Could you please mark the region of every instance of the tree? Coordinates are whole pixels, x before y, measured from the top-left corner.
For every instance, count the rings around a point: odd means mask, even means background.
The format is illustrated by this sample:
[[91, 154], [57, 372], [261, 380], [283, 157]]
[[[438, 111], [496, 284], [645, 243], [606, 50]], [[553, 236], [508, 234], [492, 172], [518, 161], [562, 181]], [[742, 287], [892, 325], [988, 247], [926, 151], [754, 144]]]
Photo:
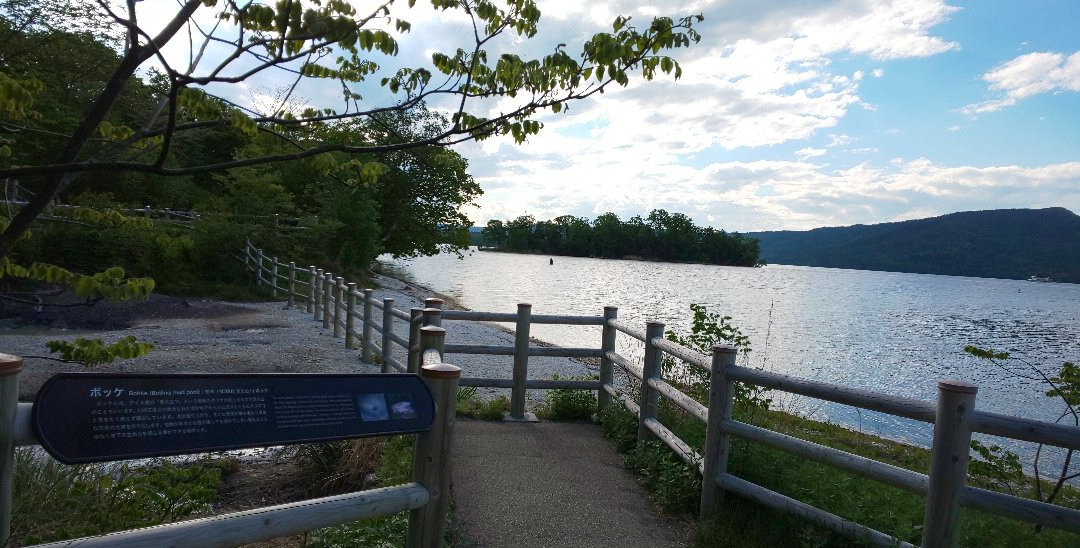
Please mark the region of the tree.
[[507, 245], [508, 235], [507, 230], [502, 221], [494, 219], [489, 220], [482, 232], [485, 243], [492, 247], [501, 248]]
[[[346, 1], [280, 0], [274, 5], [213, 0], [182, 0], [172, 18], [153, 37], [137, 17], [136, 0], [127, 0], [123, 10], [99, 0], [98, 10], [125, 31], [119, 60], [81, 118], [63, 136], [59, 153], [35, 165], [0, 165], [0, 178], [18, 177], [32, 184], [36, 194], [0, 234], [0, 257], [6, 257], [14, 243], [61, 190], [86, 173], [141, 173], [178, 176], [315, 157], [336, 152], [354, 155], [387, 153], [431, 145], [444, 146], [494, 135], [511, 135], [519, 143], [542, 128], [536, 117], [541, 110], [562, 111], [568, 104], [602, 92], [610, 85], [627, 86], [630, 72], [638, 71], [648, 80], [660, 72], [680, 77], [680, 66], [663, 52], [695, 43], [701, 38], [692, 26], [701, 16], [679, 18], [658, 17], [640, 31], [625, 17], [616, 17], [610, 33], [598, 33], [582, 45], [580, 54], [572, 57], [561, 44], [543, 58], [527, 59], [513, 53], [487, 50], [499, 36], [513, 34], [527, 39], [535, 34], [540, 14], [532, 0], [509, 0], [504, 8], [485, 0], [431, 0], [436, 10], [461, 10], [472, 24], [470, 42], [452, 54], [434, 53], [429, 66], [384, 68], [378, 63], [399, 53], [398, 36], [408, 32], [411, 25], [399, 16], [392, 0], [362, 14]], [[455, 107], [446, 124], [429, 133], [388, 143], [373, 139], [339, 142], [310, 139], [329, 126], [349, 120], [371, 120], [388, 112], [409, 112], [428, 100], [440, 100]], [[251, 134], [262, 132], [273, 135], [292, 147], [292, 151], [191, 164], [175, 159], [174, 144], [183, 137], [230, 126]], [[163, 70], [161, 95], [135, 125], [105, 125], [126, 87], [152, 59]], [[228, 91], [263, 73], [291, 82], [284, 96], [265, 109], [247, 108], [211, 95], [208, 89]], [[43, 85], [4, 66], [0, 70], [0, 104], [5, 105], [5, 122], [19, 125], [32, 114], [33, 98]], [[297, 108], [294, 92], [304, 82], [321, 79], [341, 86], [342, 104]], [[181, 41], [187, 36], [187, 66], [174, 65], [162, 50]], [[365, 181], [373, 181], [384, 169], [377, 160], [353, 159]], [[496, 99], [504, 110], [488, 118], [477, 111]], [[87, 146], [98, 134], [106, 140], [101, 148]]]
[[652, 210], [646, 219], [636, 215], [624, 223], [615, 213], [610, 212], [599, 215], [591, 225], [587, 219], [564, 215], [549, 221], [537, 221], [531, 216], [524, 216], [504, 224], [500, 221], [490, 221], [484, 231], [491, 242], [498, 232], [508, 239], [507, 248], [512, 251], [529, 251], [576, 256], [595, 256], [603, 258], [633, 257], [665, 261], [690, 261], [733, 266], [759, 266], [758, 240], [741, 237], [737, 232], [730, 236], [723, 230], [718, 231], [710, 227], [697, 227], [689, 216], [681, 213], [670, 213], [664, 210]]
[[[1063, 407], [1054, 423], [1060, 423], [1064, 421], [1080, 428], [1080, 369], [1075, 362], [1064, 362], [1057, 375], [1046, 374], [1040, 367], [1021, 357], [1012, 356], [1007, 352], [967, 345], [963, 350], [976, 358], [986, 360], [1002, 371], [1012, 376], [1040, 384], [1049, 389], [1044, 394], [1048, 397], [1059, 399]], [[1075, 472], [1072, 464], [1074, 449], [1067, 449], [1061, 468], [1056, 478], [1052, 480], [1049, 493], [1043, 493], [1044, 485], [1040, 467], [1044, 445], [1039, 443], [1032, 462], [1034, 476], [1032, 480], [1032, 493], [1035, 499], [1041, 502], [1052, 503], [1068, 481], [1073, 480], [1080, 476], [1080, 472]], [[991, 464], [1000, 467], [1002, 462], [1012, 461], [1017, 464], [1012, 467], [1018, 472], [1012, 475], [1018, 480], [1023, 477], [1019, 469], [1017, 456], [1009, 452], [1002, 454], [997, 446], [986, 447], [974, 440], [971, 447]], [[1041, 531], [1042, 525], [1037, 525], [1035, 531]]]
[[506, 223], [507, 235], [507, 247], [513, 251], [528, 251], [533, 242], [533, 228], [535, 224], [535, 218], [531, 215], [524, 215]]
[[607, 212], [597, 217], [593, 224], [594, 233], [593, 238], [594, 251], [595, 255], [604, 258], [617, 258], [623, 256], [623, 248], [624, 234], [622, 222], [615, 213]]
[[563, 215], [552, 220], [552, 222], [561, 227], [563, 239], [562, 243], [561, 252], [573, 256], [588, 256], [590, 252], [592, 236], [592, 228], [587, 219], [568, 215]]
[[[367, 187], [378, 204], [378, 218], [381, 235], [379, 242], [380, 251], [396, 257], [411, 257], [432, 254], [468, 246], [468, 230], [473, 223], [461, 210], [463, 206], [472, 204], [474, 198], [482, 194], [482, 190], [469, 173], [467, 160], [455, 151], [442, 147], [427, 145], [378, 155], [377, 160], [388, 169]], [[373, 116], [361, 131], [385, 144], [419, 141], [429, 138], [447, 124], [446, 118], [420, 104], [416, 109], [408, 111], [391, 111]]]

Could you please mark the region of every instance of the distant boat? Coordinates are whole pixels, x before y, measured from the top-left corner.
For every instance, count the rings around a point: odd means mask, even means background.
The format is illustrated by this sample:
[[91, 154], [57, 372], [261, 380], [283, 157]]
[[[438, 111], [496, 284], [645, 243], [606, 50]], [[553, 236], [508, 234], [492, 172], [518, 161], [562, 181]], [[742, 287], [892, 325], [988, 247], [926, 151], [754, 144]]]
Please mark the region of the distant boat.
[[1034, 282], [1052, 283], [1054, 281], [1049, 277], [1040, 277], [1033, 275], [1027, 279], [1027, 281]]

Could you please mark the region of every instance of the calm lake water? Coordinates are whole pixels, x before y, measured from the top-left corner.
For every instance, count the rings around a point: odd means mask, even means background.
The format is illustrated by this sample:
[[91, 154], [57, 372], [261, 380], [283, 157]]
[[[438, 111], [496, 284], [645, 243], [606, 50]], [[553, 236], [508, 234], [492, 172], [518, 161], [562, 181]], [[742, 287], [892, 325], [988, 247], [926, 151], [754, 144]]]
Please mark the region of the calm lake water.
[[[691, 302], [728, 316], [750, 338], [753, 352], [740, 358], [740, 364], [793, 375], [932, 401], [936, 400], [936, 382], [943, 378], [963, 379], [979, 384], [978, 409], [1054, 421], [1064, 406], [1043, 395], [1045, 388], [1007, 374], [962, 352], [966, 344], [1010, 351], [1054, 374], [1064, 361], [1080, 360], [1080, 285], [776, 265], [754, 268], [559, 257], [550, 266], [548, 256], [471, 251], [462, 258], [447, 254], [407, 261], [383, 260], [386, 269], [453, 298], [473, 310], [513, 312], [518, 301], [532, 303], [534, 314], [601, 314], [604, 305], [619, 306], [619, 319], [643, 327], [646, 319], [664, 322], [669, 330], [688, 331]], [[927, 424], [783, 394], [777, 403], [824, 420], [927, 446], [931, 438]], [[533, 326], [532, 335], [560, 345], [599, 347], [599, 327]], [[621, 335], [620, 352], [641, 353]], [[1029, 455], [1034, 449], [1010, 444], [1013, 449]]]

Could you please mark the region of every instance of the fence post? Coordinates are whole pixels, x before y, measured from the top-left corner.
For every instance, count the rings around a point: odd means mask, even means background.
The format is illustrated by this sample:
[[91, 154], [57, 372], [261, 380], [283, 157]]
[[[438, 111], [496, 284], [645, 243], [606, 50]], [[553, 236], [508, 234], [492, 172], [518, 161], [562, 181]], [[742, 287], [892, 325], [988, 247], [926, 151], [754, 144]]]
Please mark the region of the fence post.
[[255, 271], [256, 277], [256, 286], [261, 287], [263, 282], [262, 273], [263, 266], [264, 260], [264, 255], [262, 249], [257, 249], [257, 266]]
[[313, 271], [314, 275], [311, 281], [312, 287], [312, 295], [314, 303], [313, 311], [314, 310], [313, 318], [317, 321], [321, 319], [322, 299], [322, 289], [323, 269], [315, 269]]
[[951, 548], [957, 546], [959, 527], [959, 502], [966, 485], [966, 477], [970, 453], [971, 433], [969, 418], [973, 411], [978, 387], [971, 383], [953, 380], [941, 380], [938, 384], [939, 389], [934, 431], [922, 544], [923, 548]]
[[646, 337], [640, 400], [640, 411], [637, 438], [639, 442], [654, 439], [655, 435], [647, 428], [646, 424], [649, 419], [656, 419], [658, 410], [659, 394], [648, 382], [652, 378], [660, 377], [662, 372], [661, 367], [662, 353], [652, 342], [654, 338], [663, 337], [665, 325], [659, 322], [649, 321], [646, 328]]
[[406, 548], [437, 547], [442, 544], [445, 520], [449, 502], [449, 487], [454, 425], [456, 420], [456, 398], [461, 371], [458, 367], [447, 364], [424, 365], [421, 371], [421, 377], [436, 399], [436, 417], [431, 429], [417, 436], [413, 461], [413, 481], [422, 485], [429, 491], [429, 501], [425, 506], [410, 512]]
[[296, 268], [294, 262], [290, 262], [288, 266], [289, 270], [288, 285], [288, 293], [286, 305], [286, 308], [290, 310], [295, 307], [295, 297], [296, 275]]
[[23, 361], [21, 357], [0, 353], [0, 546], [14, 545], [11, 541], [12, 489], [14, 461], [14, 425], [18, 402], [18, 376], [23, 367]]
[[333, 324], [333, 337], [338, 338], [343, 337], [343, 329], [341, 319], [342, 310], [345, 305], [344, 300], [344, 278], [339, 276], [335, 279], [334, 288], [334, 301]]
[[418, 344], [420, 352], [422, 365], [422, 357], [424, 352], [429, 349], [433, 349], [437, 350], [441, 360], [444, 356], [445, 334], [445, 329], [435, 326], [425, 326], [420, 329], [419, 343]]
[[331, 306], [334, 294], [333, 285], [334, 277], [332, 273], [326, 272], [321, 282], [323, 295], [323, 308], [322, 321], [324, 330], [331, 327], [330, 323], [333, 317]]
[[[424, 302], [425, 308], [442, 310], [444, 307], [444, 303], [443, 299], [437, 298], [426, 298]], [[441, 327], [441, 315], [433, 316], [432, 320], [436, 323], [429, 324], [432, 325]]]
[[391, 337], [393, 326], [394, 317], [392, 313], [394, 299], [390, 298], [383, 298], [382, 334], [381, 344], [383, 361], [382, 368], [382, 373], [397, 372], [390, 364], [390, 360], [392, 352], [392, 343]]
[[247, 239], [245, 248], [244, 257], [244, 264], [246, 269], [251, 270], [251, 250], [252, 246], [249, 239]]
[[598, 411], [602, 410], [610, 404], [610, 394], [604, 389], [604, 385], [613, 385], [613, 363], [607, 358], [606, 353], [614, 351], [617, 331], [606, 322], [617, 319], [618, 311], [618, 307], [606, 306], [604, 309], [604, 314], [605, 322], [602, 328], [602, 338], [601, 349], [605, 352], [605, 356], [602, 356], [600, 361], [599, 378], [601, 385], [598, 395]]
[[735, 364], [738, 352], [734, 346], [724, 344], [713, 346], [712, 363], [705, 444], [704, 451], [702, 489], [700, 503], [700, 517], [705, 518], [714, 512], [717, 506], [723, 499], [723, 491], [716, 485], [716, 478], [721, 474], [726, 473], [730, 448], [730, 436], [721, 430], [721, 422], [731, 419], [734, 400], [734, 384], [727, 376], [727, 369]]
[[346, 285], [347, 294], [346, 303], [346, 310], [345, 343], [346, 348], [351, 349], [355, 348], [355, 336], [354, 334], [355, 320], [354, 316], [355, 312], [356, 290], [356, 284], [351, 282]]
[[423, 317], [422, 326], [428, 326], [441, 327], [441, 309], [435, 308], [426, 308], [421, 311]]
[[526, 387], [526, 381], [528, 377], [528, 359], [531, 319], [531, 304], [525, 303], [518, 304], [515, 341], [515, 350], [513, 366], [513, 385], [511, 392], [510, 410], [503, 420], [516, 421], [534, 422], [538, 420], [533, 413], [525, 413]]
[[421, 360], [421, 350], [419, 346], [421, 322], [417, 320], [423, 316], [423, 309], [419, 308], [410, 308], [410, 319], [408, 343], [408, 356], [407, 371], [410, 373], [418, 373]]
[[275, 255], [275, 257], [271, 257], [271, 279], [272, 297], [276, 298], [278, 293], [278, 259]]
[[312, 314], [314, 311], [316, 299], [316, 286], [315, 281], [317, 277], [316, 269], [314, 265], [310, 265], [308, 270], [309, 274], [309, 287], [306, 305], [306, 312]]
[[362, 340], [362, 349], [361, 358], [363, 362], [372, 363], [372, 358], [371, 340], [372, 334], [372, 322], [371, 318], [373, 309], [373, 289], [364, 289], [364, 304]]

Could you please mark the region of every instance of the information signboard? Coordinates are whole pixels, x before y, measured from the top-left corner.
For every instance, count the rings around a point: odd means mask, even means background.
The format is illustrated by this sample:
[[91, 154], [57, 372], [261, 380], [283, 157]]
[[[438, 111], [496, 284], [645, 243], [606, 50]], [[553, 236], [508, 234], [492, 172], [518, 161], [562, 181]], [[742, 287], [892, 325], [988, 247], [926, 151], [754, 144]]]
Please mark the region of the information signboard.
[[407, 374], [126, 374], [60, 373], [45, 383], [35, 398], [32, 421], [40, 443], [54, 458], [69, 464], [334, 440], [358, 437], [419, 432], [430, 429], [436, 411], [432, 395], [419, 376]]

